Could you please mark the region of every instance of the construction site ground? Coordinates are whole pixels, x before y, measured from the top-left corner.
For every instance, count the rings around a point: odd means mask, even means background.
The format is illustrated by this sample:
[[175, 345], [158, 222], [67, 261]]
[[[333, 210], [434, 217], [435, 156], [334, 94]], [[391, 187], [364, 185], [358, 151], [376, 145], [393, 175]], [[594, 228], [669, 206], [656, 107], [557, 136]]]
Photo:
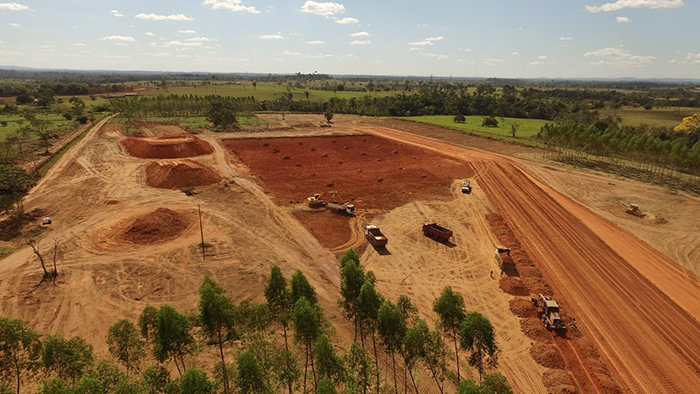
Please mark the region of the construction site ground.
[[[85, 337], [100, 356], [108, 356], [105, 341], [108, 328], [122, 317], [136, 320], [144, 306], [168, 303], [186, 312], [196, 312], [200, 280], [205, 273], [221, 284], [235, 301], [264, 302], [263, 291], [271, 263], [279, 265], [287, 277], [300, 268], [313, 284], [341, 345], [352, 342], [352, 325], [344, 321], [338, 308], [339, 289], [338, 256], [350, 247], [360, 252], [362, 264], [377, 275], [377, 289], [390, 300], [406, 293], [420, 309], [420, 317], [437, 322], [431, 305], [447, 284], [464, 296], [467, 309], [482, 312], [494, 325], [500, 350], [499, 372], [505, 374], [516, 392], [691, 393], [700, 386], [700, 249], [700, 202], [699, 198], [601, 174], [580, 171], [539, 160], [542, 151], [421, 124], [392, 120], [336, 116], [332, 128], [320, 128], [321, 115], [266, 115], [286, 126], [273, 130], [175, 137], [183, 131], [171, 124], [143, 126], [137, 157], [128, 154], [135, 144], [126, 141], [121, 124], [97, 125], [53, 167], [24, 201], [27, 211], [39, 208], [54, 220], [39, 235], [39, 248], [50, 261], [57, 242], [58, 280], [35, 287], [42, 277], [40, 264], [30, 248], [22, 247], [0, 262], [0, 315], [27, 320], [39, 332]], [[545, 329], [529, 299], [539, 292], [557, 299], [570, 330], [557, 336]], [[354, 217], [307, 206], [306, 197], [332, 189], [357, 208]], [[390, 241], [385, 251], [368, 248], [361, 231], [366, 224], [377, 224]], [[419, 229], [424, 221], [434, 221], [455, 231], [450, 242], [440, 243], [424, 236]], [[515, 264], [502, 278], [493, 253], [496, 244], [510, 246]], [[416, 371], [420, 392], [438, 392], [427, 371]], [[640, 218], [623, 213], [628, 203], [637, 203], [648, 216]], [[205, 241], [210, 244], [202, 261], [198, 209], [201, 209]], [[462, 351], [461, 375], [478, 379]], [[471, 178], [472, 194], [460, 193], [463, 178]], [[181, 189], [191, 186], [196, 194], [188, 197]], [[197, 362], [209, 362], [205, 354]]]

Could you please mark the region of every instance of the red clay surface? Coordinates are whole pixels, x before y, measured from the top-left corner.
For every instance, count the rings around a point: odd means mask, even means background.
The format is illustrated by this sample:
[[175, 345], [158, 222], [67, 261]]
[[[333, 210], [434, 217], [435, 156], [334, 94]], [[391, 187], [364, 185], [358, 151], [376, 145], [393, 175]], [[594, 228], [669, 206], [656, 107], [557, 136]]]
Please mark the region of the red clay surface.
[[[431, 147], [442, 153], [470, 159], [475, 170], [477, 182], [506, 221], [534, 264], [540, 269], [545, 281], [550, 284], [556, 297], [577, 321], [581, 332], [595, 345], [622, 388], [631, 393], [696, 393], [700, 385], [700, 300], [700, 285], [672, 261], [648, 245], [531, 177], [510, 160], [476, 152], [450, 144], [390, 130], [378, 129], [373, 131], [390, 138]], [[594, 362], [594, 348], [557, 336], [555, 340], [578, 385], [586, 392], [619, 392], [616, 382], [599, 373], [605, 364]]]
[[159, 208], [154, 211], [136, 218], [123, 233], [122, 238], [127, 241], [143, 245], [149, 245], [164, 242], [178, 237], [181, 233], [187, 229], [190, 223], [186, 217], [178, 212], [165, 208]]
[[[384, 212], [418, 199], [452, 198], [449, 189], [454, 179], [471, 177], [473, 173], [470, 166], [432, 151], [371, 135], [314, 137], [224, 140], [225, 146], [233, 151], [253, 172], [261, 177], [266, 188], [273, 192], [279, 205], [304, 203], [309, 196], [326, 191], [338, 191], [341, 201], [352, 201], [358, 213], [368, 210]], [[333, 248], [346, 243], [351, 237], [349, 218], [329, 211], [322, 210], [312, 214], [306, 211], [295, 212], [298, 219], [326, 246]]]
[[157, 188], [172, 189], [179, 189], [189, 187], [208, 186], [221, 181], [222, 177], [215, 171], [209, 167], [203, 164], [189, 160], [183, 160], [176, 162], [156, 162], [149, 164], [146, 168], [146, 181], [149, 186]]
[[150, 159], [162, 159], [183, 158], [210, 154], [214, 152], [213, 148], [209, 143], [189, 134], [181, 134], [177, 135], [169, 135], [155, 138], [141, 137], [129, 137], [121, 142], [129, 154], [135, 157]]

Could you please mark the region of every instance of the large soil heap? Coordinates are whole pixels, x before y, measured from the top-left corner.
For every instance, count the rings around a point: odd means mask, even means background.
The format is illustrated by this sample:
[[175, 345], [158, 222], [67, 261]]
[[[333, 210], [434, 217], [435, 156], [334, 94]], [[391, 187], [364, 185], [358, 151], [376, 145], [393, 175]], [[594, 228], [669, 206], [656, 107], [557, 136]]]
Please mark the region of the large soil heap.
[[222, 177], [215, 171], [211, 168], [200, 163], [188, 160], [173, 162], [156, 162], [149, 164], [146, 168], [146, 181], [149, 186], [157, 188], [170, 189], [178, 189], [190, 187], [205, 186], [211, 185], [221, 181]]
[[143, 245], [149, 245], [163, 242], [175, 238], [188, 228], [190, 222], [183, 215], [175, 211], [165, 208], [159, 208], [154, 211], [136, 218], [123, 234], [122, 238], [127, 241]]
[[200, 139], [195, 136], [186, 134], [180, 134], [176, 135], [171, 135], [154, 138], [134, 137], [129, 137], [121, 142], [130, 155], [141, 158], [152, 159], [160, 159], [183, 158], [210, 154], [214, 152], [213, 147], [207, 142]]

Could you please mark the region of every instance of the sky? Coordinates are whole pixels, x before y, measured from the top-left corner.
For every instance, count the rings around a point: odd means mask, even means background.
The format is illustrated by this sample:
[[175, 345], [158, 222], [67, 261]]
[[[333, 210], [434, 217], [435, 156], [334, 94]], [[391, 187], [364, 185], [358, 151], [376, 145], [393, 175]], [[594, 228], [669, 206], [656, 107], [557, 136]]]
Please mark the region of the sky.
[[700, 14], [696, 0], [373, 0], [346, 0], [342, 2], [290, 0], [18, 0], [11, 2], [0, 1], [0, 65], [81, 70], [123, 70], [246, 73], [315, 73], [353, 75], [526, 78], [700, 78]]

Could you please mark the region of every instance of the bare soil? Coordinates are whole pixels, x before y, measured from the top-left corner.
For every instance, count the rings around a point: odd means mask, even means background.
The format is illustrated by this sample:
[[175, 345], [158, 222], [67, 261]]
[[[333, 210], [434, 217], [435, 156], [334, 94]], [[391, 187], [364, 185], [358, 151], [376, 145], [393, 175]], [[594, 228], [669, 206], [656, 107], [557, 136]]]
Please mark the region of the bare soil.
[[[700, 202], [696, 198], [597, 174], [584, 173], [556, 165], [504, 158], [501, 153], [525, 158], [540, 155], [537, 150], [412, 123], [337, 116], [331, 128], [319, 128], [323, 115], [287, 116], [277, 130], [197, 135], [213, 150], [192, 160], [221, 174], [223, 181], [198, 188], [194, 199], [177, 190], [149, 187], [144, 168], [161, 157], [143, 159], [126, 154], [120, 143], [125, 139], [118, 125], [92, 129], [85, 138], [68, 152], [26, 197], [26, 210], [47, 209], [55, 222], [40, 236], [43, 247], [60, 240], [57, 286], [42, 286], [31, 292], [41, 275], [37, 259], [27, 246], [0, 260], [0, 315], [27, 320], [39, 332], [85, 337], [102, 357], [108, 356], [104, 339], [110, 326], [123, 317], [135, 320], [146, 305], [170, 304], [187, 313], [196, 313], [200, 280], [205, 273], [220, 283], [234, 301], [264, 302], [263, 290], [271, 264], [278, 264], [287, 277], [300, 268], [316, 290], [340, 348], [352, 342], [352, 325], [343, 318], [337, 304], [340, 284], [337, 253], [355, 246], [366, 269], [374, 271], [377, 289], [389, 300], [408, 294], [432, 326], [438, 321], [431, 305], [447, 284], [464, 296], [466, 309], [480, 311], [493, 322], [500, 353], [498, 372], [505, 374], [517, 393], [586, 392], [693, 393], [700, 384], [700, 287], [696, 276], [683, 268], [697, 267]], [[528, 300], [531, 295], [513, 296], [501, 290], [493, 248], [507, 232], [494, 234], [495, 213], [513, 236], [512, 254], [517, 274], [503, 279], [520, 279], [530, 292], [556, 296], [570, 330], [557, 335], [547, 332], [536, 317], [517, 317], [531, 313], [519, 299]], [[179, 217], [189, 224], [180, 232], [144, 245], [119, 238], [137, 219], [153, 214], [160, 208], [171, 210], [157, 224]], [[326, 190], [338, 190], [342, 199], [352, 199], [358, 209], [356, 217], [331, 216], [331, 211], [313, 211], [305, 205], [306, 196]], [[360, 229], [370, 223], [379, 225], [390, 240], [386, 251], [367, 247]], [[438, 243], [421, 235], [420, 225], [429, 219], [454, 230], [450, 243]], [[623, 202], [636, 199], [645, 211], [668, 220], [663, 224], [626, 216]], [[196, 246], [200, 236], [196, 219], [197, 205], [201, 206], [205, 240], [212, 245], [203, 261]], [[214, 365], [218, 353], [207, 347], [187, 365]], [[236, 154], [219, 144], [221, 138], [252, 146]], [[462, 353], [462, 377], [479, 378]], [[473, 193], [465, 196], [460, 191], [461, 179], [472, 176]], [[438, 392], [429, 379], [418, 379], [420, 393]], [[166, 125], [152, 133], [177, 132], [177, 126]], [[245, 156], [256, 150], [268, 160], [259, 160]], [[359, 150], [367, 137], [381, 141]], [[189, 142], [183, 141], [172, 150], [188, 150]], [[335, 139], [337, 151], [320, 143]], [[446, 393], [455, 391], [455, 383], [447, 382]], [[410, 150], [425, 152], [410, 157]]]
[[183, 134], [177, 135], [169, 135], [158, 137], [130, 137], [120, 142], [131, 156], [140, 158], [151, 159], [163, 159], [182, 158], [198, 156], [210, 154], [214, 151], [210, 144], [192, 135]]
[[178, 189], [205, 186], [208, 186], [220, 182], [223, 178], [215, 170], [203, 164], [190, 160], [183, 160], [181, 161], [161, 161], [152, 163], [146, 166], [146, 183], [151, 187], [167, 189]]
[[178, 212], [165, 208], [159, 208], [154, 211], [136, 218], [131, 223], [125, 230], [122, 236], [124, 240], [138, 244], [149, 245], [163, 242], [175, 238], [188, 228], [190, 224], [188, 219]]

